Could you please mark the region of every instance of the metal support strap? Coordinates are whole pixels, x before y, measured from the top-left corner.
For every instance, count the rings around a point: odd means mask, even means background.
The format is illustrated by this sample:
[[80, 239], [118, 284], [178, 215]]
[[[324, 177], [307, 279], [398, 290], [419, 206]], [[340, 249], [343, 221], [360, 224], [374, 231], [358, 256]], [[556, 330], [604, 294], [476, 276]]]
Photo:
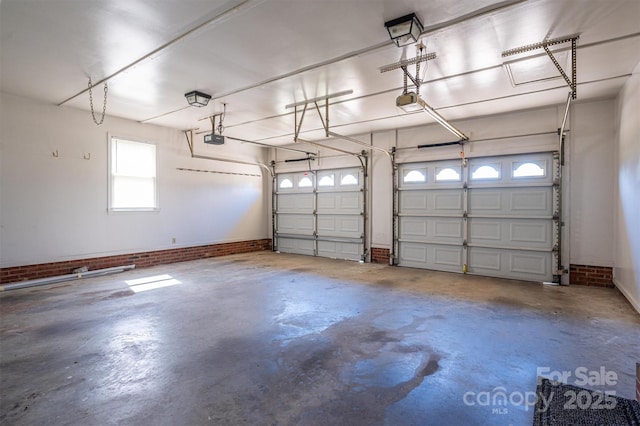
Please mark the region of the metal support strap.
[[543, 46], [543, 48], [561, 75], [565, 80], [567, 84], [571, 87], [573, 87], [573, 83], [566, 74], [564, 70], [560, 65], [553, 54], [549, 49], [547, 46]]

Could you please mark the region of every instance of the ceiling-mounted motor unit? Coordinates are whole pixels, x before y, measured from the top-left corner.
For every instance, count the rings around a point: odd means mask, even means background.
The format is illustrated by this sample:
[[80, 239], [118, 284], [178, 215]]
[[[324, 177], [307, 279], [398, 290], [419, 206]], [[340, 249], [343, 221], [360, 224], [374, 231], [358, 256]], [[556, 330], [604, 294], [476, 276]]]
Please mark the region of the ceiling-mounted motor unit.
[[212, 134], [208, 134], [204, 135], [204, 142], [208, 144], [218, 145], [222, 145], [225, 141], [225, 136], [213, 133]]
[[468, 140], [469, 138], [456, 128], [443, 117], [422, 99], [420, 95], [413, 92], [406, 92], [397, 97], [396, 102], [396, 106], [400, 108], [407, 113], [422, 111], [429, 115], [449, 131], [455, 135], [461, 140]]
[[424, 109], [424, 103], [420, 97], [414, 92], [408, 92], [404, 93], [397, 97], [396, 102], [396, 106], [401, 108], [406, 112], [411, 112], [420, 111]]

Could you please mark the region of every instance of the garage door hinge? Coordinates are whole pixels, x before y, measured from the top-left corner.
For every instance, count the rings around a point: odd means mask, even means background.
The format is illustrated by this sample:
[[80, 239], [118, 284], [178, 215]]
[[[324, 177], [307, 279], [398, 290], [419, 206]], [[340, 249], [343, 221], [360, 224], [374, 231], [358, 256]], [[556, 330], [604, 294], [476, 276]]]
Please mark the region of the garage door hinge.
[[554, 245], [553, 249], [552, 247], [552, 252], [556, 253], [560, 252], [559, 251], [558, 245]]
[[463, 187], [466, 191], [468, 188], [468, 183], [466, 182], [464, 182]]
[[468, 245], [468, 244], [467, 240], [464, 240], [462, 244], [464, 246], [462, 247], [467, 247]]
[[553, 183], [553, 187], [557, 188], [560, 187], [560, 183], [558, 179], [555, 179]]
[[559, 221], [560, 219], [560, 217], [558, 213], [555, 213], [552, 218], [553, 218], [554, 221]]
[[464, 211], [463, 214], [463, 218], [467, 219], [468, 218], [468, 214], [467, 211]]

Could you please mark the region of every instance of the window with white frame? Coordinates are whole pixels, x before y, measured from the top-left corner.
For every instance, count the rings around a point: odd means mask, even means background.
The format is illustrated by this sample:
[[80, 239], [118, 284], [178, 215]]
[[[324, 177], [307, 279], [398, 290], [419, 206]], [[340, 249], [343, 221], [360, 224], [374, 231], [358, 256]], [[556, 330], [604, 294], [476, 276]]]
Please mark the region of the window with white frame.
[[459, 167], [445, 167], [441, 168], [437, 167], [436, 170], [436, 175], [435, 179], [437, 182], [454, 181], [460, 181], [461, 179], [460, 171]]
[[326, 175], [322, 176], [318, 182], [318, 186], [323, 187], [333, 187], [334, 185], [334, 176], [335, 175], [331, 174], [330, 175]]
[[421, 183], [426, 182], [426, 169], [415, 169], [413, 170], [404, 170], [403, 177], [403, 183]]
[[512, 168], [512, 175], [514, 178], [535, 177], [545, 177], [546, 175], [545, 165], [540, 162], [521, 162], [513, 164]]
[[343, 186], [358, 185], [358, 179], [355, 174], [348, 173], [343, 175], [342, 175], [340, 183], [341, 186]]
[[298, 182], [298, 187], [301, 188], [305, 188], [312, 187], [313, 185], [312, 179], [307, 176], [303, 176]]
[[282, 189], [288, 189], [293, 188], [293, 182], [288, 178], [282, 178], [279, 184], [279, 188]]
[[471, 177], [472, 180], [491, 179], [499, 179], [501, 175], [500, 174], [500, 166], [497, 164], [490, 164], [486, 165], [480, 165], [475, 167], [472, 172]]
[[111, 136], [109, 144], [109, 158], [110, 162], [109, 173], [109, 210], [117, 211], [146, 210], [158, 210], [156, 144], [127, 140]]

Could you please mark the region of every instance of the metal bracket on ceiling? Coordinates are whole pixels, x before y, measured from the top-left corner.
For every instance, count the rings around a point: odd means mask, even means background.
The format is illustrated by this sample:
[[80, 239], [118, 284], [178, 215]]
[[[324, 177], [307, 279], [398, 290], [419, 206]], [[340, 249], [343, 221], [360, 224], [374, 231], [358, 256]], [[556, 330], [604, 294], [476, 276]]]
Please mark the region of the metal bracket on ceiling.
[[[307, 108], [309, 104], [313, 104], [317, 110], [327, 137], [328, 137], [329, 117], [329, 99], [349, 95], [353, 93], [353, 90], [347, 90], [320, 97], [302, 101], [295, 103], [286, 105], [285, 109], [294, 108], [295, 134], [294, 140], [298, 139]], [[324, 101], [325, 111], [325, 116], [323, 117], [318, 104], [319, 101]], [[303, 106], [302, 112], [299, 122], [298, 119], [298, 107]]]
[[[306, 112], [309, 104], [313, 104], [316, 108], [323, 126], [327, 139], [330, 135], [329, 128], [329, 99], [350, 94], [354, 92], [352, 90], [348, 90], [321, 97], [311, 99], [291, 104], [285, 106], [285, 108], [294, 108], [294, 142], [298, 142], [305, 143], [328, 149], [350, 155], [360, 158], [360, 154], [323, 144], [313, 141], [302, 139], [299, 137]], [[325, 112], [325, 116], [322, 115], [318, 101], [321, 101], [324, 100]], [[301, 115], [298, 121], [298, 107], [303, 106]]]
[[[334, 137], [340, 139], [363, 146], [370, 150], [374, 150], [385, 153], [392, 163], [393, 163], [390, 153], [382, 148], [376, 147], [351, 137], [343, 135], [330, 131], [329, 104], [329, 99], [334, 97], [341, 96], [353, 93], [353, 91], [349, 91], [341, 92], [324, 97], [316, 98], [294, 104], [287, 105], [286, 108], [294, 107], [295, 134], [294, 139], [295, 142], [303, 142], [345, 153], [358, 157], [362, 163], [362, 157], [366, 157], [366, 152], [354, 153], [325, 145], [313, 141], [301, 140], [299, 136], [302, 125], [307, 108], [310, 103], [314, 105], [321, 121], [325, 134], [326, 138]], [[324, 100], [324, 107], [325, 111], [324, 116], [318, 103], [319, 100]], [[300, 119], [298, 122], [298, 106], [304, 105]]]
[[[558, 71], [571, 89], [571, 97], [575, 100], [577, 96], [577, 41], [579, 38], [579, 34], [575, 34], [568, 36], [546, 40], [541, 42], [527, 45], [516, 48], [503, 51], [501, 57], [505, 57], [519, 54], [542, 48], [547, 54]], [[559, 63], [549, 48], [548, 47], [564, 43], [571, 43], [571, 78], [568, 77], [566, 72]]]
[[190, 129], [184, 130], [184, 132], [190, 152], [193, 157], [194, 153], [194, 130], [198, 130], [198, 128], [193, 128], [195, 129]]
[[[419, 94], [420, 88], [423, 81], [420, 76], [420, 64], [436, 58], [436, 54], [432, 52], [428, 53], [424, 53], [425, 47], [422, 43], [417, 46], [418, 53], [416, 57], [404, 60], [378, 68], [382, 73], [398, 69], [402, 69], [403, 73], [403, 94], [408, 93], [408, 80], [410, 80], [416, 88], [416, 93]], [[408, 66], [415, 65], [415, 76], [408, 70]]]

